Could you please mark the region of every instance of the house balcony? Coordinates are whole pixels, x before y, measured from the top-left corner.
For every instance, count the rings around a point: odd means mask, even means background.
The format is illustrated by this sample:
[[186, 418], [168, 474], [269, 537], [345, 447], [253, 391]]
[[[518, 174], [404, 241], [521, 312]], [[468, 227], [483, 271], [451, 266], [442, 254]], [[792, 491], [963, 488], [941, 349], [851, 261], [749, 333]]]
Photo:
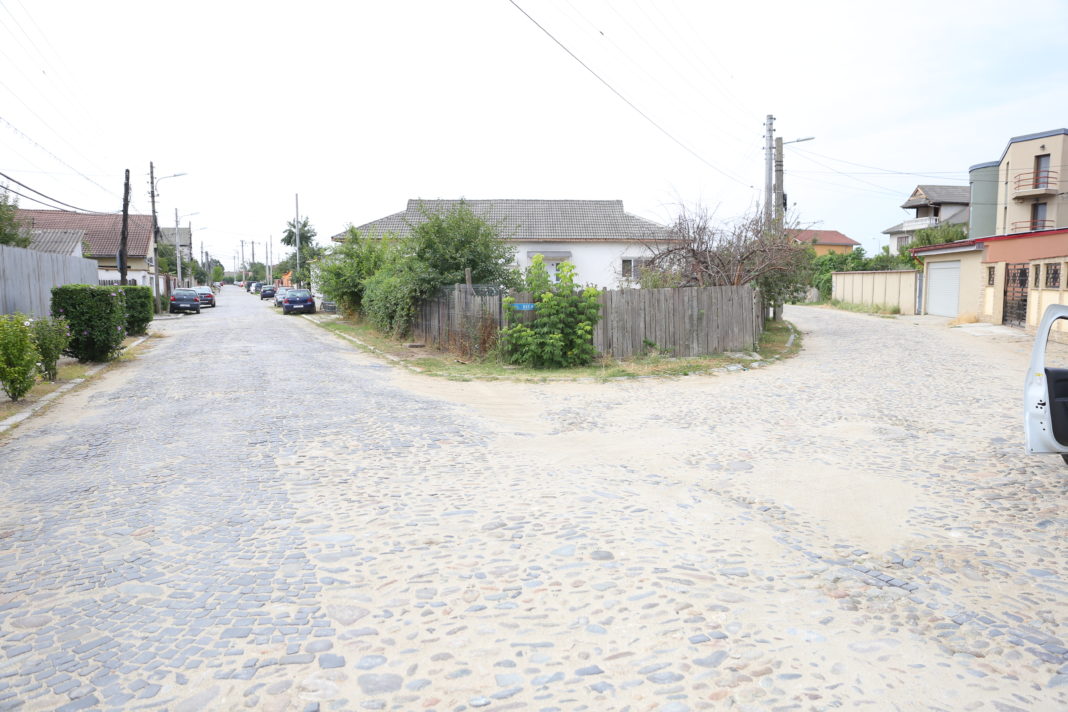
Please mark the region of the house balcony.
[[1055, 225], [1053, 220], [1049, 219], [1043, 219], [1041, 220], [1028, 220], [1016, 221], [1011, 224], [1010, 233], [1020, 233], [1054, 229]]
[[912, 232], [917, 230], [935, 227], [939, 224], [939, 217], [928, 216], [930, 217], [922, 217], [904, 221], [901, 225], [901, 230], [907, 232]]
[[1056, 195], [1058, 191], [1058, 171], [1029, 171], [1017, 174], [1013, 179], [1012, 188], [1012, 199], [1017, 200], [1024, 200], [1031, 197]]

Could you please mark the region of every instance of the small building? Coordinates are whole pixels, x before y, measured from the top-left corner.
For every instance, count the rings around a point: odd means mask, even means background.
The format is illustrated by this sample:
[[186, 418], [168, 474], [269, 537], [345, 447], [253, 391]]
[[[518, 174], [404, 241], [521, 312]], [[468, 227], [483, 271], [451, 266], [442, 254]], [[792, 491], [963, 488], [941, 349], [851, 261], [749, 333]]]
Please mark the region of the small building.
[[[530, 265], [535, 255], [540, 255], [552, 276], [560, 263], [567, 261], [575, 266], [579, 282], [606, 288], [635, 285], [641, 265], [652, 255], [650, 245], [670, 239], [667, 227], [650, 220], [625, 212], [621, 200], [549, 200], [527, 199], [463, 200], [431, 200], [409, 199], [404, 210], [355, 227], [362, 234], [380, 236], [391, 234], [404, 238], [411, 234], [411, 227], [425, 221], [424, 213], [445, 213], [464, 203], [477, 215], [494, 224], [501, 224], [501, 237], [514, 246], [517, 267], [524, 269]], [[334, 242], [343, 242], [348, 233], [344, 232], [332, 237]]]
[[[70, 240], [70, 234], [76, 232], [82, 236], [79, 242], [86, 256], [98, 262], [98, 278], [101, 283], [118, 284], [120, 277], [118, 262], [121, 241], [122, 215], [118, 213], [82, 213], [70, 211], [21, 209], [16, 210], [16, 220], [32, 234], [38, 232], [49, 237], [46, 244], [58, 244], [60, 233], [67, 233], [66, 238]], [[151, 285], [154, 271], [153, 256], [152, 216], [130, 214], [127, 223], [127, 280], [129, 284]]]
[[810, 229], [806, 230], [793, 230], [788, 233], [798, 243], [810, 244], [817, 256], [833, 253], [846, 254], [853, 251], [860, 243], [835, 230], [821, 230]]
[[29, 231], [31, 238], [29, 248], [36, 251], [67, 256], [81, 257], [88, 248], [84, 230], [44, 229], [33, 229]]

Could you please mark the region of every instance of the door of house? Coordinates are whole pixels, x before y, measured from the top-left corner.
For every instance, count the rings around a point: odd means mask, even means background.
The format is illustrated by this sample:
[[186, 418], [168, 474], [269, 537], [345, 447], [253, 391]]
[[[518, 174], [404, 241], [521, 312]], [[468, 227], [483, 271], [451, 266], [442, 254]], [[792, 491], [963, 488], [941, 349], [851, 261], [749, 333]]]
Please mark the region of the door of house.
[[1003, 324], [1009, 326], [1026, 327], [1027, 313], [1028, 283], [1030, 272], [1028, 263], [1007, 264], [1006, 273], [1003, 318]]

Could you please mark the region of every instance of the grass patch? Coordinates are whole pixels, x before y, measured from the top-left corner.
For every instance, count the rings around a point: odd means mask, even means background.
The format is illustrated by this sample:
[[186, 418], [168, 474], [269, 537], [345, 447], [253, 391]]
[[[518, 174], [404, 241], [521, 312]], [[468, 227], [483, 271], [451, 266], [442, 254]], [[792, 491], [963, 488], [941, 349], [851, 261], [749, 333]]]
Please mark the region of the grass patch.
[[900, 307], [896, 305], [860, 304], [831, 299], [825, 302], [826, 305], [836, 309], [858, 313], [862, 313], [878, 315], [900, 315], [901, 311]]
[[58, 363], [56, 383], [39, 379], [32, 389], [19, 401], [11, 401], [0, 391], [0, 419], [3, 420], [37, 403], [44, 397], [66, 384], [76, 380], [85, 378], [90, 364], [82, 364], [72, 359], [63, 359]]
[[315, 322], [326, 330], [356, 339], [364, 350], [377, 353], [426, 374], [457, 381], [487, 381], [504, 380], [526, 382], [542, 382], [562, 380], [584, 380], [603, 381], [645, 377], [677, 377], [720, 372], [731, 367], [748, 368], [753, 362], [784, 358], [795, 355], [801, 348], [800, 333], [787, 321], [769, 321], [755, 353], [716, 354], [702, 357], [676, 358], [651, 347], [644, 356], [624, 361], [610, 358], [603, 358], [588, 366], [565, 369], [534, 369], [502, 363], [491, 356], [484, 359], [462, 359], [455, 354], [427, 348], [410, 348], [402, 342], [387, 338], [363, 322], [344, 319]]

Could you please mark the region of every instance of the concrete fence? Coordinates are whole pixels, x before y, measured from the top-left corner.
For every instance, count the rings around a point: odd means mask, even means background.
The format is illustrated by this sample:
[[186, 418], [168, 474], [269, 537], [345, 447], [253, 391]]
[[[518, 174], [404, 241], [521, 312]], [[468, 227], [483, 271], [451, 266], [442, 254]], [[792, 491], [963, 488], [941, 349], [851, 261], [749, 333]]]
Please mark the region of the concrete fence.
[[917, 313], [919, 272], [915, 270], [899, 270], [897, 271], [878, 271], [836, 272], [832, 273], [832, 298], [849, 303], [890, 307], [898, 307], [902, 315], [912, 315]]
[[98, 280], [98, 266], [96, 260], [42, 252], [0, 244], [0, 314], [24, 313], [36, 317], [50, 316], [51, 307], [51, 289], [56, 286], [71, 284], [81, 284], [96, 285]]

